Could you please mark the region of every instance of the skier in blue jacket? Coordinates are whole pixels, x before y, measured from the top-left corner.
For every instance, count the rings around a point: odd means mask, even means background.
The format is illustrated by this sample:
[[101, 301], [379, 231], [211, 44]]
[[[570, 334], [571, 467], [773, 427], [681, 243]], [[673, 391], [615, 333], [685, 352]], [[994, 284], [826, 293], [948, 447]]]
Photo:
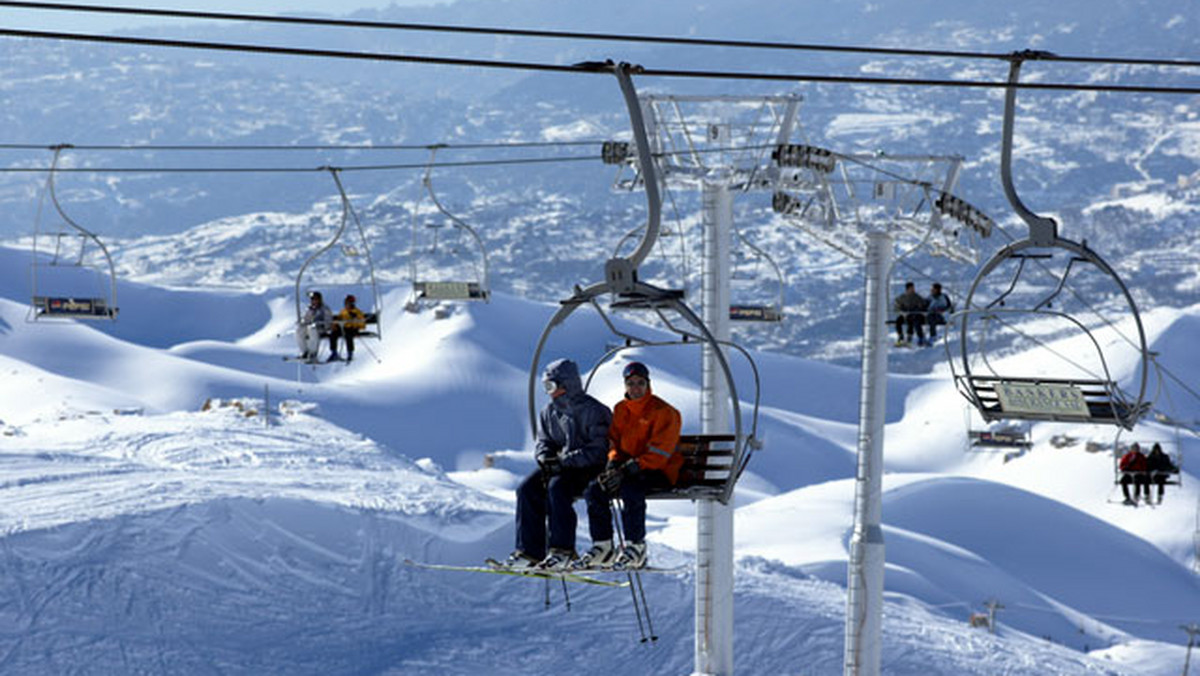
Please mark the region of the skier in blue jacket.
[[[551, 400], [539, 414], [535, 454], [539, 468], [520, 484], [516, 492], [516, 549], [505, 562], [506, 566], [516, 568], [564, 569], [576, 558], [575, 541], [577, 519], [573, 501], [582, 495], [588, 484], [605, 468], [609, 446], [608, 434], [613, 414], [607, 406], [584, 392], [577, 365], [569, 359], [560, 359], [549, 364], [544, 371], [543, 386]], [[547, 543], [547, 516], [549, 521], [549, 539]]]

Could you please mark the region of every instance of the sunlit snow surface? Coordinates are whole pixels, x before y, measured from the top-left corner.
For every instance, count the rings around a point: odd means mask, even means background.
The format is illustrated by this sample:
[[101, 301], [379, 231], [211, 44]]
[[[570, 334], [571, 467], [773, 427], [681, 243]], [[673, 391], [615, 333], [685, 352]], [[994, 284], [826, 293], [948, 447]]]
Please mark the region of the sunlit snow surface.
[[[628, 591], [572, 585], [568, 612], [561, 587], [507, 577], [414, 569], [404, 559], [467, 564], [506, 554], [512, 545], [512, 488], [532, 466], [525, 398], [531, 349], [554, 308], [498, 295], [491, 304], [455, 309], [447, 319], [400, 311], [405, 289], [389, 290], [382, 340], [363, 344], [354, 363], [302, 368], [281, 358], [292, 353], [290, 288], [237, 294], [122, 284], [122, 320], [112, 326], [26, 323], [21, 252], [0, 249], [0, 386], [0, 673], [507, 674], [538, 673], [689, 673], [692, 665], [693, 590], [691, 573], [645, 576], [657, 645], [641, 645]], [[884, 516], [888, 563], [883, 662], [887, 674], [1176, 674], [1182, 666], [1186, 636], [1180, 629], [1200, 608], [1192, 542], [1198, 494], [1190, 472], [1160, 507], [1131, 509], [1115, 504], [1110, 455], [1085, 451], [1085, 440], [1112, 443], [1112, 431], [1037, 424], [1032, 452], [1006, 463], [1000, 455], [966, 455], [964, 407], [944, 374], [889, 381]], [[852, 510], [858, 383], [856, 370], [761, 353], [763, 451], [754, 457], [737, 496], [736, 662], [739, 674], [836, 674], [842, 670], [846, 545]], [[697, 361], [694, 351], [641, 351], [652, 367], [654, 389], [684, 410], [686, 432], [698, 428]], [[1200, 372], [1192, 350], [1200, 314], [1194, 310], [1151, 312], [1147, 327], [1173, 372], [1188, 383]], [[687, 564], [695, 545], [694, 516], [689, 503], [652, 503], [651, 556], [662, 565]], [[555, 335], [550, 350], [589, 365], [605, 351], [606, 331], [595, 315], [583, 315]], [[995, 636], [967, 626], [966, 618], [992, 597], [1005, 604]], [[616, 367], [598, 370], [592, 392], [610, 404], [620, 393]], [[1147, 424], [1136, 435], [1174, 440], [1171, 428]], [[1195, 465], [1196, 445], [1183, 437], [1185, 470]], [[1182, 398], [1181, 418], [1197, 417], [1197, 404]], [[1077, 444], [1058, 449], [1050, 437], [1074, 435]]]

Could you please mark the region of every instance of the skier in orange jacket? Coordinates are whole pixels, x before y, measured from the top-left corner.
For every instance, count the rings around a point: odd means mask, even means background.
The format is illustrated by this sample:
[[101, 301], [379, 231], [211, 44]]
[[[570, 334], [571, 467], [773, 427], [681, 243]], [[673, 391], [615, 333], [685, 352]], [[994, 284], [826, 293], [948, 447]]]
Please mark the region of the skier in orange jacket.
[[[680, 438], [681, 414], [668, 403], [651, 393], [648, 367], [639, 362], [632, 362], [624, 368], [625, 398], [616, 404], [608, 436], [610, 449], [606, 469], [585, 491], [593, 547], [578, 562], [579, 568], [612, 566], [619, 569], [642, 568], [646, 562], [645, 528], [646, 494], [648, 488], [675, 484], [684, 458], [674, 451]], [[611, 501], [615, 496], [622, 500], [621, 518], [625, 537], [624, 547], [619, 550], [614, 546]]]

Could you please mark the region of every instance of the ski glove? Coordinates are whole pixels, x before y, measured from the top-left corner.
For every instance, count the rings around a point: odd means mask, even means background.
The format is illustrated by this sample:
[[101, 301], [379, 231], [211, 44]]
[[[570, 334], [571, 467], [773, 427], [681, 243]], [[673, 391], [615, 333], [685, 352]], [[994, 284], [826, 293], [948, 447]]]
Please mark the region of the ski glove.
[[640, 469], [636, 459], [630, 459], [623, 462], [609, 461], [606, 469], [597, 479], [603, 489], [610, 494], [615, 494], [620, 488], [622, 481], [637, 474]]
[[560, 457], [556, 454], [542, 454], [537, 459], [541, 471], [548, 477], [553, 476], [561, 472], [562, 464]]
[[620, 471], [613, 469], [607, 469], [597, 477], [597, 481], [602, 489], [607, 493], [612, 494], [618, 493], [623, 475]]

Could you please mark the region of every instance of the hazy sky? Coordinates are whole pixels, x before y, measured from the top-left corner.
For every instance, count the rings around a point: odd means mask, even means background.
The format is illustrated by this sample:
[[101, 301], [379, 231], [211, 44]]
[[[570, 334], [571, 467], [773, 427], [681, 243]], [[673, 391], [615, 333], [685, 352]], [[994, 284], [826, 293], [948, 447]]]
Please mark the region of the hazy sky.
[[[445, 0], [256, 0], [250, 2], [231, 0], [72, 0], [70, 4], [256, 14], [305, 13], [332, 15], [344, 15], [359, 9], [385, 7], [389, 5], [417, 5], [446, 4]], [[144, 20], [134, 17], [81, 12], [49, 11], [21, 11], [0, 7], [0, 25], [11, 28], [71, 31], [105, 31], [147, 23], [154, 24], [174, 23], [179, 20], [149, 17]]]

